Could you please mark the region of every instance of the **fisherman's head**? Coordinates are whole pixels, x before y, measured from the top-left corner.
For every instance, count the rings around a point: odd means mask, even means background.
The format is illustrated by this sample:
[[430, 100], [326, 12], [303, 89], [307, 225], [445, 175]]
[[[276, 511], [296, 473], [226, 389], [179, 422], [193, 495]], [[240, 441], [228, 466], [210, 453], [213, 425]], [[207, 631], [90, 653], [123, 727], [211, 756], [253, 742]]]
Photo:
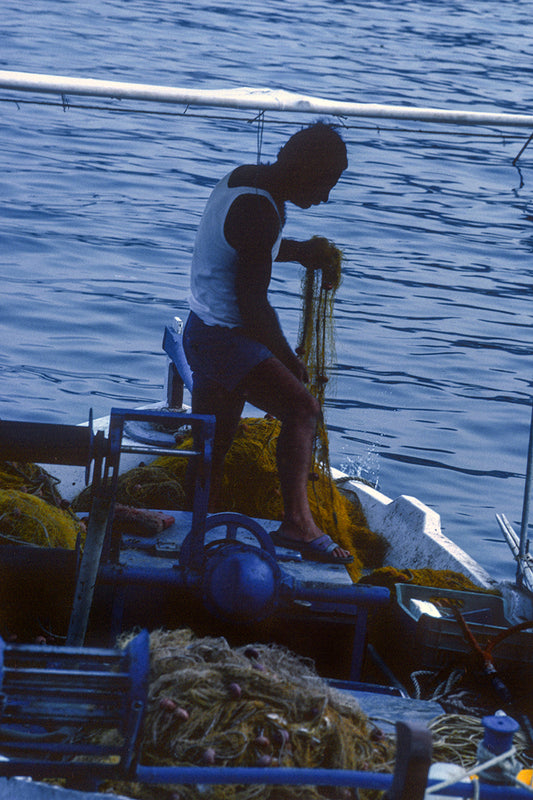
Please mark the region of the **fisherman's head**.
[[294, 134], [278, 152], [277, 164], [283, 171], [290, 201], [303, 208], [327, 201], [329, 193], [347, 167], [347, 153], [345, 143], [333, 126], [318, 122]]

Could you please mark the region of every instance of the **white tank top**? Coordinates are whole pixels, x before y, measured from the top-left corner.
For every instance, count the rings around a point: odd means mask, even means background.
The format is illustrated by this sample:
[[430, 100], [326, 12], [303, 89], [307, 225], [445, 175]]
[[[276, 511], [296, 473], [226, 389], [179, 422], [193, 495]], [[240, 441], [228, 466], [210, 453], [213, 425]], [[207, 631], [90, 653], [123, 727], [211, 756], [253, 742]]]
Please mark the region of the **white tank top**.
[[[190, 308], [206, 325], [221, 325], [227, 327], [237, 327], [243, 325], [234, 288], [237, 264], [237, 251], [229, 245], [224, 235], [224, 226], [227, 214], [234, 200], [241, 195], [250, 194], [257, 194], [265, 197], [271, 202], [279, 218], [279, 212], [270, 194], [264, 190], [246, 186], [228, 187], [229, 173], [215, 187], [207, 203], [197, 231], [191, 266], [191, 294], [189, 300]], [[277, 257], [282, 237], [282, 226], [280, 218], [280, 231], [277, 239], [272, 248], [272, 261]]]

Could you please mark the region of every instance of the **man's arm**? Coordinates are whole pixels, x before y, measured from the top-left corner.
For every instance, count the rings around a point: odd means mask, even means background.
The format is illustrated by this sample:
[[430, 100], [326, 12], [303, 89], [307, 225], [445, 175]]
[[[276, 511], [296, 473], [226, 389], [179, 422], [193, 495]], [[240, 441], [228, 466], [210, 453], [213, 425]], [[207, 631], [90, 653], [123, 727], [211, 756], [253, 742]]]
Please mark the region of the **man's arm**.
[[236, 296], [244, 327], [249, 335], [266, 345], [277, 358], [283, 363], [302, 381], [305, 377], [305, 368], [288, 343], [282, 331], [277, 314], [268, 301], [268, 288], [271, 280], [272, 262], [272, 247], [278, 235], [280, 223], [278, 215], [268, 200], [262, 195], [242, 195], [234, 202], [227, 216], [224, 230], [227, 241], [238, 252], [238, 263], [235, 284]]

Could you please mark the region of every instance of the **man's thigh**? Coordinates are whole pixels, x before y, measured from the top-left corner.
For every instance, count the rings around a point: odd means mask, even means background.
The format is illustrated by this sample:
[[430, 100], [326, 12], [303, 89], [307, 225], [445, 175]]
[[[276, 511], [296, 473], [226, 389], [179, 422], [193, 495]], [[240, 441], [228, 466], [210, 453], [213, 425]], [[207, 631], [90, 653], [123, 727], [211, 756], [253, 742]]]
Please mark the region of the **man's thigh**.
[[270, 357], [257, 364], [240, 383], [238, 388], [244, 395], [248, 402], [260, 409], [283, 421], [288, 417], [312, 409], [315, 400], [306, 388], [286, 366], [275, 357]]

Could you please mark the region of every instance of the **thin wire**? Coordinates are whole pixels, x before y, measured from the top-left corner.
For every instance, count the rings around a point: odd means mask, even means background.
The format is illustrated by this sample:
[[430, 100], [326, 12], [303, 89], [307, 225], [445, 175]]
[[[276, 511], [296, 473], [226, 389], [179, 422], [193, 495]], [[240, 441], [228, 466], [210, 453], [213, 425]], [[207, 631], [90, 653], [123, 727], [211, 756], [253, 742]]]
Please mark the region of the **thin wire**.
[[[182, 111], [167, 111], [159, 109], [144, 109], [129, 107], [119, 107], [90, 104], [81, 104], [73, 103], [69, 100], [62, 102], [39, 100], [29, 100], [7, 97], [0, 97], [0, 102], [13, 103], [19, 108], [23, 105], [36, 105], [60, 108], [64, 111], [69, 110], [78, 110], [101, 111], [122, 114], [136, 114], [153, 116], [184, 117], [195, 119], [211, 119], [221, 121], [245, 122], [250, 125], [259, 120], [264, 127], [264, 110], [252, 117], [223, 114], [203, 113], [190, 113], [190, 104]], [[374, 131], [378, 133], [402, 133], [447, 136], [456, 136], [506, 140], [527, 140], [526, 145], [533, 139], [533, 134], [529, 135], [520, 133], [484, 132], [467, 128], [462, 130], [410, 128], [372, 124], [349, 124], [344, 121], [342, 125], [345, 130], [353, 130]], [[290, 120], [286, 118], [281, 119], [272, 117], [268, 119], [269, 125], [294, 125], [301, 126], [302, 122], [300, 118]], [[521, 151], [516, 158], [520, 157]]]
[[513, 160], [513, 166], [517, 166], [516, 165], [520, 157], [525, 150], [533, 139], [533, 133], [532, 133], [527, 140], [520, 150], [519, 152]]

